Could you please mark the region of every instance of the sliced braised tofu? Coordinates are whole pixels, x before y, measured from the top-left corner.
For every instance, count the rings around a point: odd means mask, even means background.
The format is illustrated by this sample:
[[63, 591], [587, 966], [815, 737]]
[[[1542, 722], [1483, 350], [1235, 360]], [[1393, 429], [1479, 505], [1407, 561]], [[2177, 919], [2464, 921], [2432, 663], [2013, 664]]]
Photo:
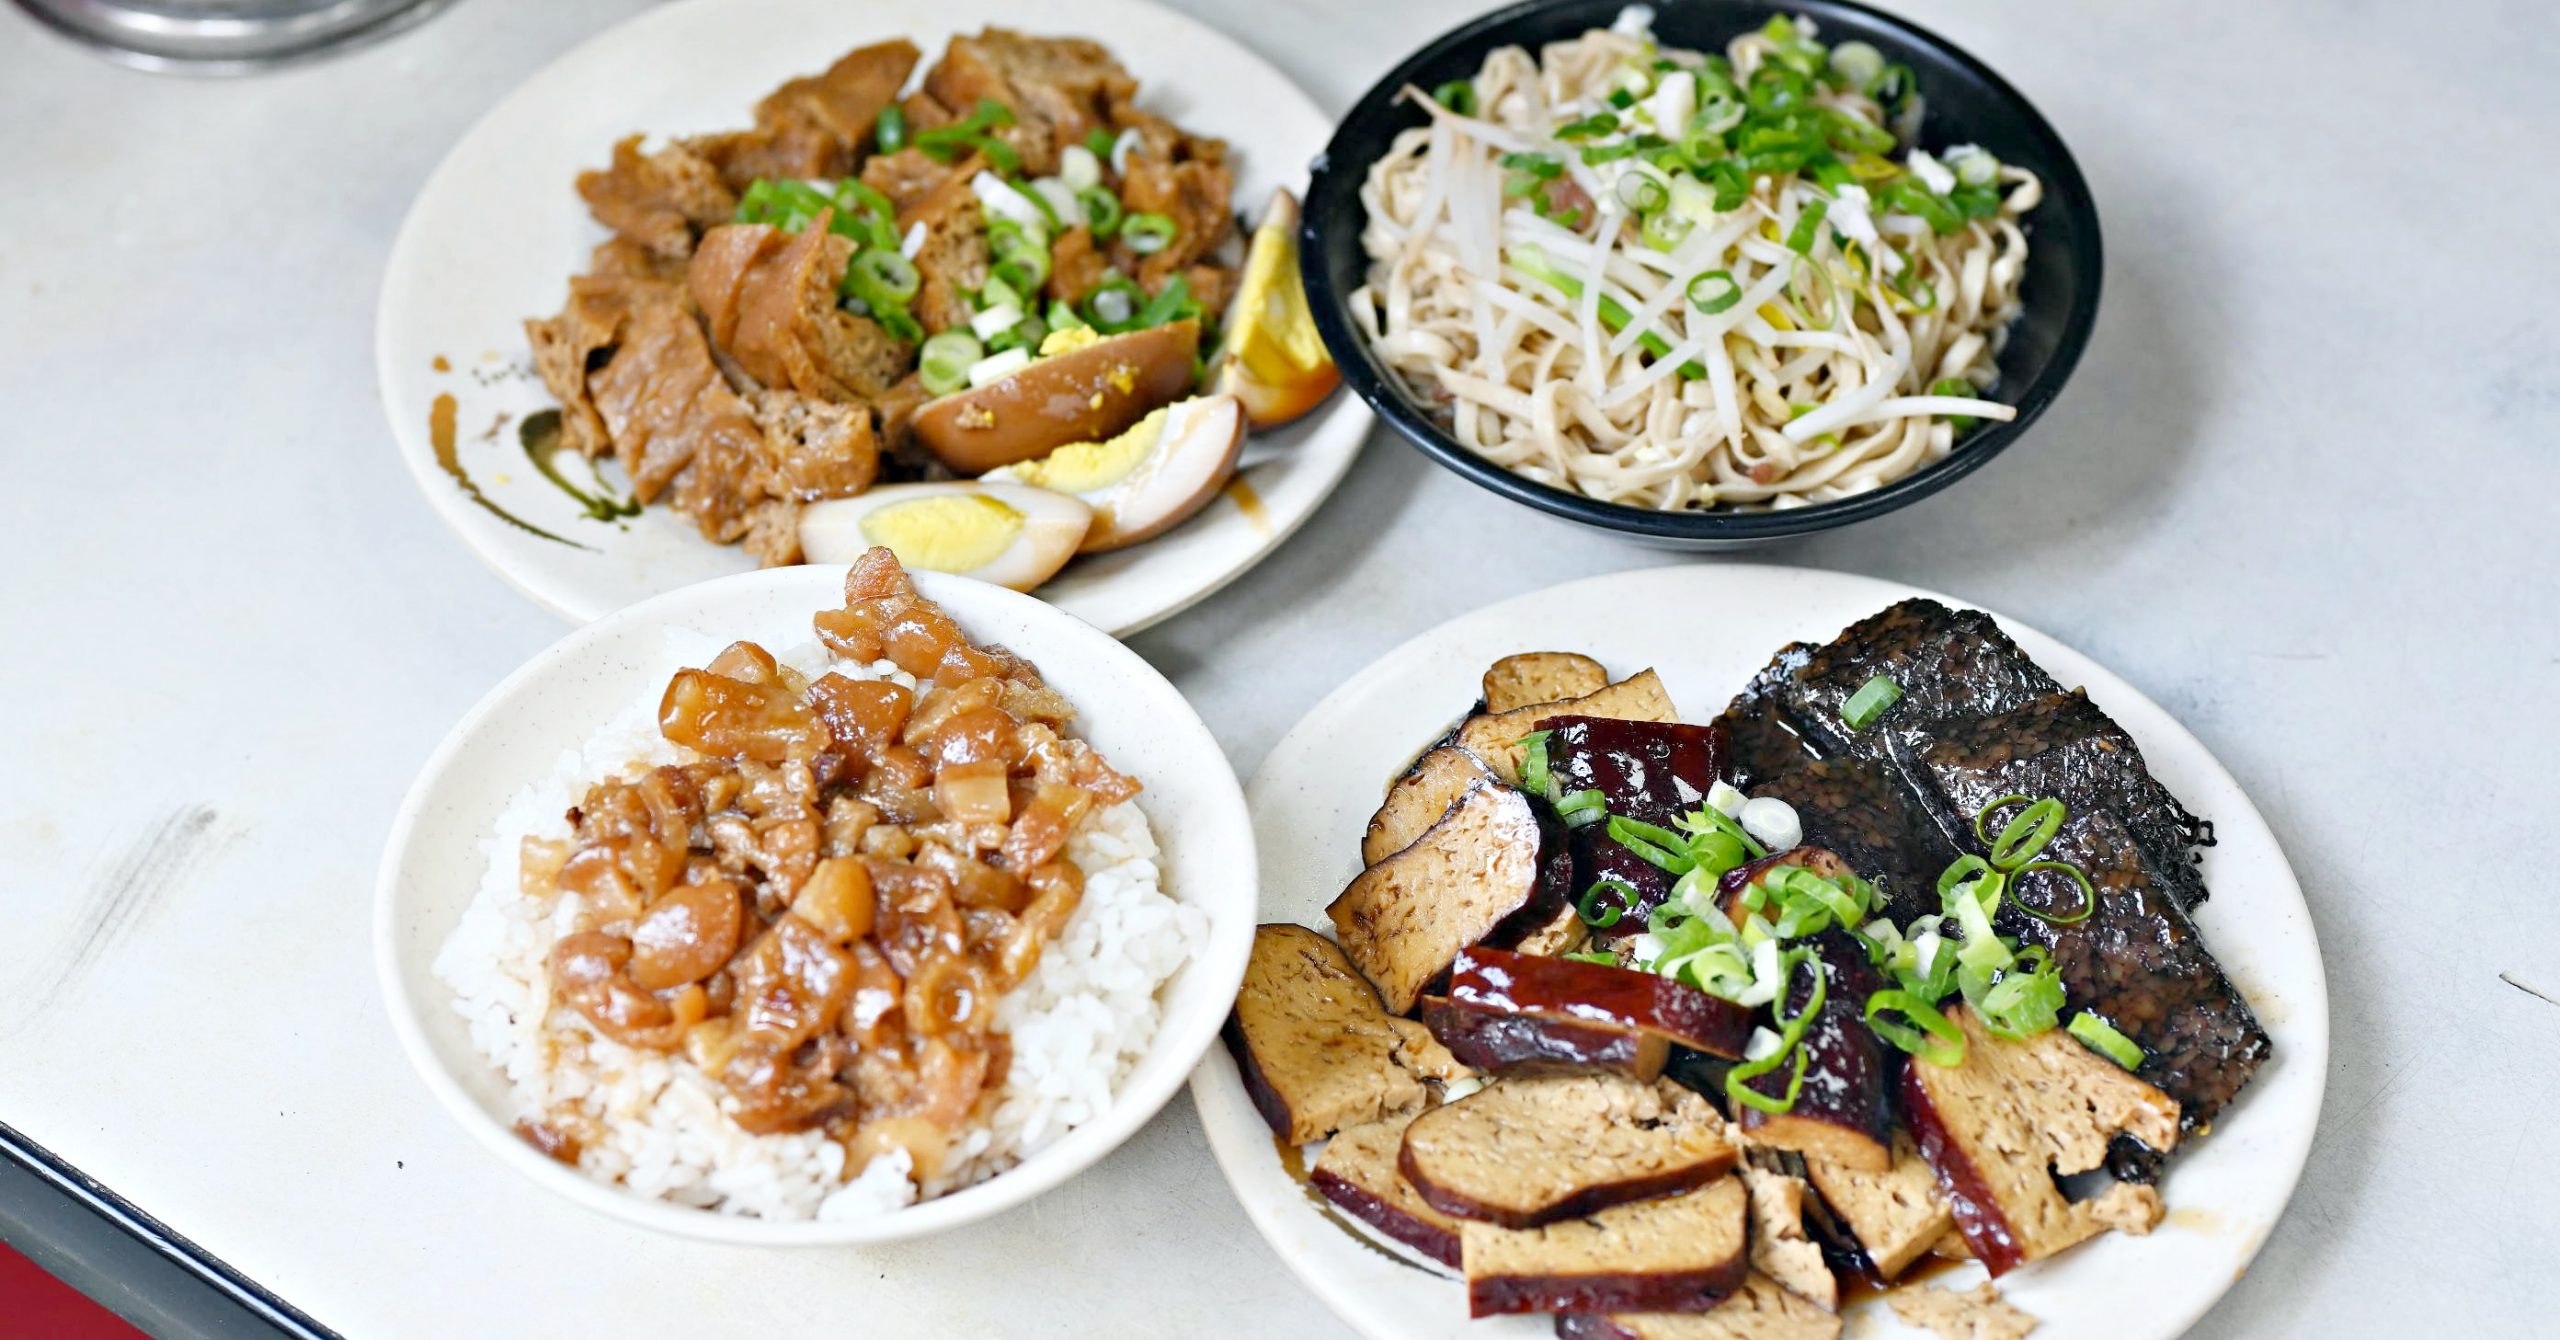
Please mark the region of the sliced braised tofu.
[[1952, 1214], [1938, 1187], [1936, 1174], [1907, 1134], [1897, 1131], [1891, 1143], [1889, 1169], [1881, 1173], [1829, 1159], [1817, 1153], [1804, 1155], [1809, 1179], [1837, 1220], [1846, 1225], [1866, 1253], [1877, 1273], [1890, 1282], [1955, 1229]]
[[1839, 1307], [1839, 1285], [1822, 1253], [1821, 1246], [1808, 1235], [1803, 1218], [1807, 1186], [1801, 1178], [1746, 1162], [1738, 1170], [1749, 1196], [1752, 1227], [1751, 1262], [1754, 1270], [1828, 1311]]
[[1655, 672], [1650, 669], [1577, 698], [1470, 717], [1458, 730], [1455, 743], [1480, 759], [1500, 780], [1516, 783], [1522, 751], [1519, 739], [1538, 728], [1538, 723], [1549, 717], [1580, 716], [1646, 721], [1669, 722], [1677, 720], [1676, 710]]
[[1557, 957], [1580, 950], [1589, 940], [1588, 928], [1575, 908], [1568, 903], [1555, 909], [1531, 927], [1513, 947], [1514, 952], [1530, 956]]
[[1427, 1010], [1424, 1021], [1453, 1054], [1477, 1069], [1560, 1068], [1609, 1070], [1641, 1081], [1660, 1074], [1672, 1043], [1731, 1059], [1740, 1058], [1753, 1026], [1753, 1012], [1672, 979], [1609, 965], [1479, 947], [1464, 952], [1453, 965], [1448, 997]]
[[1275, 1134], [1295, 1145], [1323, 1139], [1340, 1129], [1419, 1111], [1430, 1099], [1423, 1080], [1452, 1078], [1466, 1073], [1419, 1023], [1386, 1014], [1376, 992], [1339, 948], [1314, 930], [1292, 924], [1258, 927], [1245, 980], [1223, 1034], [1251, 1096]]
[[1842, 1320], [1755, 1271], [1746, 1276], [1743, 1285], [1712, 1310], [1701, 1313], [1564, 1314], [1557, 1317], [1554, 1329], [1561, 1340], [1836, 1340], [1844, 1330]]
[[1390, 1013], [1410, 1012], [1426, 986], [1445, 972], [1461, 950], [1480, 941], [1537, 896], [1541, 826], [1527, 797], [1514, 788], [1479, 779], [1413, 844], [1365, 870], [1327, 909], [1350, 960], [1375, 984]]
[[1961, 1294], [1933, 1285], [1895, 1290], [1885, 1295], [1893, 1312], [1908, 1325], [1925, 1329], [1946, 1340], [2023, 1340], [2038, 1327], [2038, 1319], [2004, 1300], [1995, 1285], [1986, 1280], [1970, 1291]]
[[1463, 1099], [1420, 1115], [1405, 1131], [1398, 1169], [1426, 1202], [1449, 1214], [1512, 1228], [1526, 1228], [1587, 1214], [1625, 1202], [1688, 1190], [1725, 1175], [1737, 1159], [1723, 1119], [1700, 1095], [1672, 1083], [1639, 1083], [1609, 1074], [1502, 1077]]
[[1915, 1062], [1905, 1067], [1901, 1090], [1904, 1114], [1932, 1166], [1965, 1242], [1993, 1275], [2061, 1251], [2111, 1227], [2142, 1234], [2156, 1224], [2162, 1207], [2154, 1187], [2119, 1182], [2089, 1200], [2074, 1202], [2063, 1194], [2054, 1177], [2098, 1169], [2117, 1135], [2129, 1135], [2158, 1151], [2171, 1149], [2178, 1138], [2179, 1106], [2165, 1094], [2055, 1029], [2018, 1041], [1994, 1037], [1970, 1010], [1960, 1006], [1948, 1012], [1967, 1035], [1964, 1061], [1950, 1068]]
[[1746, 1193], [1738, 1179], [1724, 1176], [1686, 1193], [1616, 1206], [1592, 1215], [1527, 1230], [1469, 1221], [1461, 1228], [1462, 1269], [1467, 1281], [1472, 1317], [1524, 1312], [1707, 1312], [1743, 1286], [1748, 1269]]
[[1309, 1184], [1338, 1207], [1385, 1234], [1454, 1269], [1461, 1263], [1459, 1239], [1461, 1221], [1431, 1206], [1399, 1175], [1397, 1164], [1402, 1138], [1411, 1118], [1396, 1118], [1347, 1128], [1332, 1137], [1310, 1171]]
[[1409, 846], [1449, 811], [1473, 784], [1492, 775], [1473, 755], [1453, 746], [1443, 746], [1427, 752], [1391, 786], [1381, 806], [1369, 822], [1362, 843], [1363, 863], [1373, 865]]
[[1517, 653], [1495, 661], [1482, 677], [1482, 695], [1488, 713], [1502, 713], [1532, 706], [1584, 697], [1609, 685], [1605, 668], [1596, 660], [1580, 653], [1550, 652]]

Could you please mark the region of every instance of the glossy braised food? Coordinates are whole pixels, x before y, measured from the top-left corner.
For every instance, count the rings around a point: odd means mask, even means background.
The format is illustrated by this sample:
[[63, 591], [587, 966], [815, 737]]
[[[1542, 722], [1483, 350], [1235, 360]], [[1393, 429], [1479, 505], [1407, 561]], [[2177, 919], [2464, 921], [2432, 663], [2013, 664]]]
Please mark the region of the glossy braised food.
[[[1977, 1258], [1996, 1277], [2111, 1230], [2145, 1234], [2162, 1219], [2161, 1162], [2229, 1103], [2268, 1054], [2267, 1038], [2187, 915], [2205, 892], [2191, 849], [2211, 832], [2151, 775], [2131, 737], [2082, 693], [2064, 691], [1985, 615], [1912, 599], [1856, 624], [1827, 646], [1789, 646], [1713, 722], [1686, 725], [1651, 670], [1614, 683], [1588, 656], [1529, 651], [1495, 663], [1475, 711], [1393, 780], [1359, 842], [1364, 869], [1330, 908], [1340, 946], [1303, 927], [1263, 927], [1265, 942], [1313, 948], [1378, 988], [1326, 1031], [1392, 1038], [1421, 1022], [1455, 1066], [1350, 1066], [1326, 1051], [1288, 1056], [1288, 1085], [1357, 1115], [1338, 1131], [1273, 1120], [1293, 1144], [1333, 1135], [1310, 1186], [1345, 1212], [1464, 1276], [1472, 1313], [1552, 1312], [1566, 1336], [1838, 1336], [1850, 1285], [1891, 1290], [1894, 1309], [1989, 1326], [2022, 1317], [1993, 1291], [1959, 1294], [1911, 1287], [1923, 1257]], [[1236, 1017], [1288, 1014], [1304, 982], [1249, 977]], [[1239, 1065], [1266, 1080], [1282, 1060], [1261, 1033], [1230, 1030]], [[2101, 1188], [2058, 1180], [2104, 1167], [2116, 1178]]]
[[715, 543], [741, 543], [764, 564], [849, 561], [872, 543], [889, 545], [911, 566], [966, 573], [1030, 590], [1076, 555], [1136, 544], [1195, 515], [1232, 475], [1245, 428], [1288, 422], [1325, 397], [1336, 377], [1308, 327], [1294, 262], [1294, 201], [1281, 192], [1248, 245], [1234, 210], [1235, 170], [1223, 140], [1195, 135], [1139, 105], [1138, 80], [1099, 42], [991, 29], [954, 37], [932, 65], [903, 38], [864, 47], [763, 97], [748, 129], [675, 138], [650, 150], [635, 133], [575, 184], [594, 219], [611, 231], [557, 315], [525, 322], [537, 372], [560, 405], [560, 444], [617, 463], [638, 503], [668, 503]]
[[735, 1124], [754, 1134], [819, 1130], [846, 1143], [852, 1166], [890, 1148], [906, 1150], [920, 1176], [932, 1176], [955, 1132], [976, 1115], [1008, 1071], [1009, 1041], [996, 1024], [997, 1001], [1024, 981], [1080, 901], [1085, 875], [1064, 848], [1091, 814], [1131, 798], [1140, 788], [1081, 741], [1061, 733], [1073, 710], [1024, 659], [974, 643], [879, 550], [849, 574], [845, 607], [817, 614], [814, 626], [830, 650], [857, 664], [887, 661], [928, 686], [794, 672], [754, 643], [737, 642], [701, 668], [677, 672], [659, 704], [659, 730], [696, 759], [594, 784], [572, 812], [573, 841], [527, 840], [523, 871], [530, 895], [578, 894], [579, 925], [548, 953], [554, 995], [606, 1037], [633, 1049], [681, 1055], [717, 1082]]

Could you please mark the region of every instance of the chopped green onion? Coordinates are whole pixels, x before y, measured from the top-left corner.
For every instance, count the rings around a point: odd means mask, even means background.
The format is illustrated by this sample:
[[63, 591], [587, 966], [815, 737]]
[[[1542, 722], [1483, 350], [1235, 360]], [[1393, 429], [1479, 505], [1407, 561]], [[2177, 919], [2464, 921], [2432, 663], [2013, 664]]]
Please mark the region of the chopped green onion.
[[1831, 50], [1828, 70], [1843, 86], [1862, 92], [1868, 91], [1884, 74], [1887, 64], [1881, 52], [1869, 43], [1854, 40], [1842, 43]]
[[1967, 854], [1952, 862], [1941, 874], [1937, 883], [1937, 891], [1943, 902], [1956, 887], [1993, 872], [1989, 863], [1979, 856]]
[[[1976, 814], [1973, 824], [1975, 835], [1989, 848], [1989, 860], [1994, 869], [2014, 871], [2036, 856], [2052, 840], [2068, 813], [2061, 801], [2049, 797], [2038, 799], [2015, 794], [1996, 799]], [[1996, 839], [1989, 835], [1985, 826], [1992, 815], [2012, 804], [2021, 804], [2026, 807], [2004, 827]]]
[[1096, 185], [1077, 192], [1076, 197], [1084, 216], [1084, 221], [1096, 239], [1109, 239], [1122, 225], [1124, 215], [1122, 203], [1108, 188]]
[[[1772, 1018], [1782, 1026], [1782, 1041], [1790, 1042], [1800, 1038], [1809, 1026], [1811, 1018], [1827, 1001], [1828, 973], [1819, 957], [1811, 949], [1799, 948], [1781, 955], [1778, 991], [1771, 1004]], [[1797, 967], [1810, 966], [1811, 984], [1804, 1003], [1792, 1011], [1787, 1008]]]
[[[2032, 861], [2020, 868], [2013, 879], [2022, 892], [2017, 905], [2032, 916], [2054, 925], [2073, 925], [2085, 920], [2095, 911], [2098, 895], [2087, 874], [2075, 864], [2059, 861]], [[2067, 915], [2057, 915], [2046, 912], [2026, 902], [2023, 896], [2023, 880], [2026, 875], [2038, 871], [2054, 871], [2066, 875], [2079, 886], [2081, 897], [2077, 910]]]
[[901, 303], [915, 298], [920, 286], [920, 277], [916, 266], [899, 251], [876, 249], [863, 250], [852, 258], [850, 265], [857, 267], [878, 283], [881, 290]]
[[1616, 193], [1621, 203], [1636, 213], [1649, 215], [1661, 209], [1668, 203], [1669, 193], [1667, 186], [1640, 168], [1620, 177], [1616, 187]]
[[893, 153], [904, 147], [907, 141], [907, 123], [902, 109], [894, 103], [883, 107], [875, 120], [875, 141], [878, 153]]
[[1865, 730], [1900, 700], [1903, 694], [1898, 684], [1888, 676], [1878, 674], [1867, 681], [1842, 706], [1842, 722], [1852, 732]]
[[1691, 137], [1719, 137], [1739, 127], [1748, 115], [1748, 108], [1738, 97], [1731, 93], [1721, 91], [1710, 94], [1702, 88], [1698, 110], [1691, 117], [1689, 128]]
[[[1577, 903], [1578, 915], [1586, 924], [1598, 929], [1607, 929], [1618, 924], [1635, 905], [1638, 896], [1636, 890], [1622, 881], [1605, 878], [1594, 883]], [[1616, 901], [1604, 902], [1604, 897], [1615, 892]]]
[[1644, 217], [1640, 230], [1640, 238], [1647, 245], [1659, 251], [1668, 252], [1678, 246], [1695, 226], [1693, 221], [1668, 209]]
[[1087, 297], [1085, 307], [1091, 326], [1105, 333], [1121, 333], [1138, 328], [1133, 322], [1147, 296], [1140, 287], [1115, 271], [1108, 271]]
[[1809, 255], [1818, 239], [1820, 228], [1827, 214], [1828, 200], [1817, 196], [1806, 205], [1786, 238], [1785, 245], [1800, 256]]
[[[1943, 1068], [1961, 1065], [1967, 1052], [1964, 1031], [1936, 1008], [1935, 1004], [1903, 990], [1886, 989], [1869, 995], [1863, 1013], [1869, 1028], [1901, 1050], [1929, 1064]], [[1889, 1012], [1900, 1014], [1908, 1023], [1888, 1017]]]
[[[1960, 377], [1940, 378], [1928, 387], [1930, 396], [1938, 396], [1970, 398], [1978, 396], [1981, 392], [1969, 381]], [[1958, 433], [1970, 430], [1979, 421], [1972, 415], [1947, 415], [1948, 422]]]
[[2050, 968], [2049, 959], [2035, 970], [2007, 972], [1971, 1002], [1991, 1033], [2014, 1040], [2040, 1034], [2056, 1026], [2065, 996], [2058, 972]]
[[1471, 81], [1457, 80], [1444, 83], [1434, 89], [1431, 95], [1433, 101], [1450, 111], [1462, 116], [1475, 116], [1478, 107], [1475, 87]]
[[1631, 141], [1623, 141], [1613, 144], [1585, 146], [1579, 150], [1579, 156], [1585, 164], [1595, 165], [1632, 157], [1641, 152], [1641, 146]]
[[2147, 1058], [2142, 1048], [2100, 1016], [2086, 1010], [2074, 1015], [2066, 1029], [2074, 1038], [2127, 1070], [2137, 1070]]
[[[1508, 254], [1512, 265], [1531, 277], [1549, 285], [1571, 300], [1579, 300], [1583, 290], [1583, 280], [1554, 268], [1546, 259], [1542, 249], [1532, 244], [1512, 247]], [[1623, 330], [1632, 320], [1632, 314], [1615, 299], [1603, 294], [1597, 304], [1601, 322], [1613, 331]], [[1657, 331], [1647, 328], [1638, 338], [1638, 344], [1657, 357], [1667, 356], [1674, 346]], [[1680, 365], [1679, 374], [1693, 379], [1706, 377], [1704, 366], [1692, 361]]]
[[1122, 237], [1133, 252], [1142, 256], [1159, 252], [1171, 244], [1178, 232], [1177, 224], [1166, 215], [1150, 212], [1128, 213], [1120, 228]]
[[940, 162], [950, 163], [964, 150], [976, 150], [1001, 172], [1012, 173], [1020, 169], [1020, 156], [1012, 146], [988, 133], [994, 127], [1013, 124], [1013, 111], [992, 98], [980, 98], [968, 118], [948, 125], [915, 132], [908, 137], [912, 144]]
[[1713, 315], [1729, 310], [1741, 300], [1742, 290], [1738, 281], [1728, 269], [1716, 269], [1700, 274], [1690, 281], [1686, 291], [1690, 302], [1704, 314]]
[[1190, 292], [1187, 279], [1177, 274], [1137, 313], [1136, 328], [1146, 329], [1201, 315], [1201, 308]]
[[[1726, 1094], [1731, 1101], [1774, 1115], [1783, 1114], [1792, 1109], [1799, 1097], [1809, 1058], [1801, 1048], [1785, 1048], [1757, 1061], [1745, 1061], [1728, 1071], [1725, 1083]], [[1792, 1070], [1784, 1095], [1776, 1097], [1763, 1094], [1748, 1086], [1748, 1081], [1787, 1062], [1792, 1055]]]
[[1606, 817], [1606, 794], [1599, 789], [1585, 789], [1566, 793], [1556, 798], [1555, 807], [1560, 818], [1570, 826], [1578, 827]]
[[1678, 835], [1657, 826], [1614, 814], [1607, 819], [1607, 832], [1610, 838], [1649, 863], [1673, 875], [1686, 874], [1696, 863], [1686, 854], [1685, 843]]
[[1620, 124], [1618, 116], [1611, 112], [1596, 112], [1556, 127], [1552, 133], [1554, 138], [1561, 140], [1591, 139], [1617, 130]]
[[1074, 328], [1090, 328], [1090, 324], [1065, 299], [1053, 299], [1049, 304], [1045, 314], [1045, 322], [1051, 331]]
[[919, 377], [925, 389], [935, 395], [949, 394], [968, 385], [968, 369], [985, 356], [986, 351], [979, 341], [966, 330], [954, 329], [942, 332], [925, 341], [920, 354]]
[[1608, 966], [1618, 966], [1618, 960], [1615, 954], [1607, 951], [1576, 951], [1561, 955], [1564, 960]]
[[1088, 132], [1083, 145], [1107, 164], [1117, 143], [1118, 133], [1108, 128], [1098, 127]]
[[1524, 789], [1534, 795], [1547, 796], [1553, 792], [1553, 782], [1550, 770], [1548, 743], [1553, 731], [1540, 730], [1523, 737], [1519, 742], [1523, 750], [1519, 773]]
[[1563, 172], [1563, 165], [1560, 159], [1547, 155], [1528, 153], [1511, 152], [1500, 155], [1499, 164], [1505, 169], [1525, 173], [1540, 180], [1553, 180]]

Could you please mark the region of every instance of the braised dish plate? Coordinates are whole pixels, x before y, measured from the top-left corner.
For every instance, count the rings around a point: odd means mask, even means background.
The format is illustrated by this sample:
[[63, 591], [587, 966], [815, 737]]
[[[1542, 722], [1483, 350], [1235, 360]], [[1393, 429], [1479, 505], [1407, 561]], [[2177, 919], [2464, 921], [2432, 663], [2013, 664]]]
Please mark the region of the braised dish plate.
[[[1384, 785], [1478, 697], [1478, 677], [1492, 660], [1532, 648], [1586, 652], [1620, 676], [1653, 667], [1685, 720], [1708, 720], [1787, 642], [1826, 640], [1884, 606], [1927, 592], [1851, 575], [1761, 565], [1662, 567], [1560, 585], [1487, 607], [1419, 636], [1365, 668], [1313, 709], [1273, 750], [1247, 788], [1261, 860], [1262, 919], [1332, 930], [1325, 907], [1361, 871], [1361, 834]], [[2273, 1056], [2207, 1135], [2179, 1153], [2161, 1180], [2168, 1218], [2146, 1237], [2112, 1236], [2002, 1276], [2002, 1295], [2044, 1323], [2038, 1335], [2175, 1336], [2201, 1317], [2241, 1275], [2283, 1212], [2309, 1151], [2324, 1091], [2328, 1041], [2326, 981], [2310, 916], [2283, 851], [2235, 781], [2171, 715], [2087, 657], [2010, 619], [1999, 620], [2018, 646], [2066, 686], [2080, 686], [2138, 740], [2156, 776], [2216, 828], [2201, 871], [2214, 890], [2196, 922], [2273, 1040]], [[1468, 1322], [1465, 1284], [1421, 1257], [1354, 1227], [1292, 1172], [1224, 1048], [1213, 1050], [1193, 1079], [1193, 1096], [1222, 1169], [1260, 1231], [1296, 1273], [1350, 1323], [1369, 1336], [1531, 1337], [1553, 1334], [1547, 1316], [1508, 1316]], [[1910, 1335], [1879, 1298], [1846, 1308], [1851, 1335]], [[1983, 1277], [1970, 1261], [1928, 1282], [1962, 1292]]]
[[[388, 263], [377, 316], [378, 383], [401, 454], [436, 513], [509, 582], [545, 608], [579, 622], [690, 583], [752, 568], [745, 552], [705, 541], [686, 518], [660, 506], [623, 520], [597, 521], [539, 473], [518, 440], [525, 418], [555, 404], [533, 372], [521, 320], [557, 309], [567, 277], [580, 272], [605, 230], [589, 218], [571, 183], [622, 135], [645, 130], [650, 141], [733, 127], [763, 93], [856, 47], [903, 36], [928, 53], [987, 25], [1102, 40], [1142, 83], [1141, 104], [1231, 145], [1239, 209], [1257, 210], [1277, 187], [1296, 189], [1331, 128], [1312, 101], [1264, 60], [1198, 22], [1135, 0], [1061, 0], [1040, 6], [996, 0], [892, 0], [849, 6], [821, 0], [690, 0], [651, 11], [594, 38], [528, 80], [481, 119], [446, 156], [413, 203]], [[1041, 589], [1040, 597], [1116, 635], [1132, 632], [1202, 600], [1284, 541], [1331, 492], [1362, 446], [1371, 416], [1364, 404], [1346, 393], [1294, 423], [1256, 436], [1237, 481], [1187, 524], [1140, 547], [1081, 559]]]
[[1235, 778], [1213, 737], [1171, 685], [1111, 637], [1032, 598], [970, 580], [920, 573], [916, 585], [978, 643], [1000, 643], [1034, 662], [1047, 682], [1077, 708], [1074, 731], [1143, 783], [1136, 802], [1158, 839], [1161, 888], [1203, 914], [1207, 932], [1154, 995], [1158, 1010], [1152, 1036], [1103, 1106], [993, 1177], [902, 1208], [850, 1218], [764, 1218], [696, 1209], [587, 1175], [520, 1139], [508, 1080], [479, 1048], [437, 963], [494, 858], [483, 846], [528, 784], [554, 772], [562, 756], [635, 701], [656, 699], [672, 671], [741, 638], [777, 649], [808, 641], [812, 613], [844, 602], [845, 567], [801, 566], [737, 575], [672, 591], [581, 627], [537, 655], [472, 707], [423, 766], [394, 822], [377, 879], [374, 951], [394, 1033], [435, 1099], [499, 1161], [546, 1188], [623, 1223], [688, 1237], [749, 1246], [840, 1245], [911, 1238], [980, 1219], [1018, 1205], [1072, 1177], [1128, 1138], [1170, 1098], [1212, 1040], [1239, 982], [1251, 934], [1252, 883], [1234, 872], [1250, 855], [1250, 825]]

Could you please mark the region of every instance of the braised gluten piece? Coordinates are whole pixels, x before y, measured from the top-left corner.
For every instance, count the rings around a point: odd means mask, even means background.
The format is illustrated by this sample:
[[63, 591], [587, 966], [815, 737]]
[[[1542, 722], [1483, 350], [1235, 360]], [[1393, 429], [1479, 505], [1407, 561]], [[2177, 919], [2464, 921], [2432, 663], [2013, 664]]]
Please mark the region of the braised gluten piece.
[[1559, 1314], [1555, 1328], [1560, 1340], [1835, 1340], [1843, 1331], [1842, 1320], [1756, 1270], [1747, 1275], [1742, 1286], [1711, 1310], [1703, 1313], [1593, 1313]]
[[[1026, 314], [1091, 313], [1105, 290], [1128, 300], [1123, 318], [1085, 318], [1105, 327], [1183, 330], [1197, 346], [1197, 315], [1222, 313], [1237, 286], [1234, 174], [1223, 141], [1193, 136], [1136, 105], [1138, 83], [1100, 43], [991, 29], [954, 37], [910, 92], [923, 53], [903, 39], [863, 47], [761, 99], [748, 129], [676, 138], [651, 151], [637, 133], [614, 144], [607, 165], [578, 175], [576, 193], [610, 232], [556, 315], [526, 321], [535, 370], [561, 407], [561, 444], [587, 457], [613, 456], [639, 502], [669, 503], [715, 543], [743, 542], [766, 565], [799, 561], [798, 512], [812, 502], [860, 495], [876, 482], [949, 475], [919, 450], [912, 430], [928, 400], [919, 358], [922, 341], [1002, 307], [989, 281], [1008, 273], [1030, 290], [1012, 295]], [[1000, 237], [975, 186], [983, 174], [1024, 182], [1058, 173], [1069, 152], [1091, 154], [1114, 224], [1104, 237], [1089, 219], [1069, 219], [1024, 251]], [[1187, 346], [1181, 357], [1144, 363], [1146, 376], [1179, 380], [1132, 400], [1130, 420], [1192, 388], [1194, 364]], [[1150, 220], [1146, 234], [1117, 228], [1122, 215]]]
[[1412, 1119], [1404, 1116], [1343, 1129], [1329, 1140], [1310, 1172], [1309, 1185], [1337, 1206], [1390, 1237], [1453, 1269], [1460, 1265], [1461, 1220], [1432, 1206], [1398, 1172], [1398, 1160], [1404, 1134]]

